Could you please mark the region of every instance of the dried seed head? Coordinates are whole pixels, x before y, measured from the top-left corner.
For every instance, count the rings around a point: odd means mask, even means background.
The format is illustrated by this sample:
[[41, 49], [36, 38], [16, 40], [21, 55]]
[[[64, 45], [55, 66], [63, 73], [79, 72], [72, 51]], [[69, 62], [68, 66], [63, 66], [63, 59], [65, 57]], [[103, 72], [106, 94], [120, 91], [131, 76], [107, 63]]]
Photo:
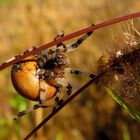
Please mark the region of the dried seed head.
[[116, 92], [120, 96], [128, 103], [134, 107], [134, 108], [140, 112], [140, 35], [138, 31], [132, 25], [131, 29], [131, 33], [124, 33], [124, 34], [123, 38], [117, 40], [117, 41], [112, 48], [108, 49], [105, 54], [99, 60], [98, 72], [100, 72], [106, 69], [108, 71], [107, 72], [100, 80], [100, 84], [102, 84], [105, 86], [110, 88]]

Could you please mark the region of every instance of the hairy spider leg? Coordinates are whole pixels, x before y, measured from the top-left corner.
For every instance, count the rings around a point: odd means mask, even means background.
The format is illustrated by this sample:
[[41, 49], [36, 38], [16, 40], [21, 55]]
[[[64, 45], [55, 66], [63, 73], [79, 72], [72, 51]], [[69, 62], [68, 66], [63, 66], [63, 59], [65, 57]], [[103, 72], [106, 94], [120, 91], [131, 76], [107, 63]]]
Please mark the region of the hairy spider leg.
[[28, 113], [32, 112], [32, 111], [37, 109], [40, 108], [47, 108], [51, 107], [54, 108], [54, 104], [50, 105], [44, 105], [40, 103], [38, 104], [36, 104], [32, 106], [32, 107], [22, 111], [17, 114], [14, 118], [14, 120], [15, 120], [27, 114]]
[[[95, 78], [96, 76], [96, 74], [89, 72], [82, 71], [78, 69], [68, 68], [65, 70], [65, 73], [69, 73], [72, 74], [85, 76], [91, 78]], [[98, 79], [95, 83], [96, 85], [98, 83]]]
[[[68, 82], [67, 82], [65, 78], [57, 78], [57, 83], [59, 83], [59, 84], [64, 86], [62, 87], [66, 87], [67, 91], [65, 95], [61, 98], [59, 98], [58, 95], [55, 99], [56, 103], [56, 107], [60, 105], [71, 95], [72, 91], [72, 85]], [[68, 73], [77, 75], [81, 75], [86, 76], [90, 78], [95, 78], [96, 76], [96, 75], [92, 73], [86, 72], [76, 69], [66, 68], [65, 71], [65, 73]]]
[[45, 84], [46, 82], [44, 80], [40, 79], [39, 82], [40, 88], [39, 92], [40, 92], [39, 104], [41, 104], [46, 103], [44, 102], [48, 99], [45, 99], [46, 93]]
[[72, 85], [64, 78], [57, 78], [56, 81], [57, 79], [57, 83], [58, 83], [67, 89], [67, 90], [64, 96], [61, 98], [58, 96], [55, 98], [55, 103], [56, 101], [55, 106], [56, 107], [60, 105], [71, 95], [72, 91]]
[[65, 73], [68, 73], [77, 75], [81, 75], [91, 78], [95, 78], [96, 76], [96, 75], [92, 73], [79, 70], [80, 69], [67, 68], [66, 70], [65, 68]]
[[[83, 41], [87, 39], [93, 32], [92, 30], [91, 32], [89, 32], [84, 35], [80, 38], [74, 43], [67, 46], [63, 43], [61, 43], [57, 44], [56, 49], [57, 50], [63, 52], [68, 52], [72, 51], [78, 47], [82, 42], [83, 44]], [[59, 38], [60, 38], [64, 36], [64, 31], [63, 34], [56, 35], [58, 36], [53, 39], [56, 40]], [[93, 24], [92, 26], [94, 26]]]

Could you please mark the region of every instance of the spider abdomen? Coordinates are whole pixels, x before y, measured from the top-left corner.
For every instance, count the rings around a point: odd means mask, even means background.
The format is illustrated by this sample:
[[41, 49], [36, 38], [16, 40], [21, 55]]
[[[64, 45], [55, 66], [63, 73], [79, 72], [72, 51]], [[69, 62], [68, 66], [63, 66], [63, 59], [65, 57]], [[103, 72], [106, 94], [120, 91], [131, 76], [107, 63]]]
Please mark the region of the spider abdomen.
[[[12, 81], [13, 85], [15, 88], [22, 96], [31, 100], [38, 101], [40, 98], [40, 80], [38, 75], [37, 74], [36, 68], [37, 66], [37, 62], [35, 61], [28, 61], [26, 62], [20, 62], [16, 64], [12, 67], [11, 76]], [[45, 99], [50, 99], [55, 96], [56, 92], [56, 87], [50, 84], [46, 81], [45, 82], [44, 88], [46, 92], [45, 95]]]

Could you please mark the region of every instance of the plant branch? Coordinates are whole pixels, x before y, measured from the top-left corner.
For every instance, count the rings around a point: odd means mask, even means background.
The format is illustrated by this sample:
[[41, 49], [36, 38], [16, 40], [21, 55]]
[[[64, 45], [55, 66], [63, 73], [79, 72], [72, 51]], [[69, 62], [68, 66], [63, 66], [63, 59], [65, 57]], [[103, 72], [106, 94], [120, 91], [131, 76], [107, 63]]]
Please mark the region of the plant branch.
[[140, 17], [140, 12], [137, 12], [123, 16], [117, 17], [103, 22], [95, 25], [96, 26], [91, 26], [81, 30], [75, 32], [65, 36], [56, 40], [54, 40], [48, 43], [37, 48], [32, 50], [32, 51], [27, 52], [26, 54], [22, 53], [22, 55], [21, 55], [17, 58], [16, 59], [8, 60], [9, 61], [1, 64], [0, 65], [0, 70], [1, 70], [20, 61], [25, 58], [31, 55], [36, 54], [43, 50], [55, 45], [70, 39], [80, 35], [84, 34], [88, 32], [102, 28], [106, 26], [107, 26], [117, 23], [130, 19], [138, 17]]

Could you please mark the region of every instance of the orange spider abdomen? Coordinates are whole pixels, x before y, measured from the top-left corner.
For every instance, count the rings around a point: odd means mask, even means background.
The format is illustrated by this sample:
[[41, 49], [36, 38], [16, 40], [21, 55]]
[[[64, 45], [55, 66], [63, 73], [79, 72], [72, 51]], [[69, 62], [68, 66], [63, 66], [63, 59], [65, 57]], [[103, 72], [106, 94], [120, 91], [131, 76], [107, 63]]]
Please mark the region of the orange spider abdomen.
[[[14, 65], [11, 72], [11, 77], [13, 85], [18, 92], [24, 97], [30, 99], [30, 100], [39, 101], [40, 97], [40, 87], [39, 80], [40, 80], [36, 72], [36, 70], [37, 62], [33, 61], [28, 61], [26, 62], [20, 62]], [[48, 83], [46, 79], [45, 84], [45, 86], [44, 87], [46, 92], [45, 99], [48, 100], [54, 97], [56, 93], [56, 87]]]

